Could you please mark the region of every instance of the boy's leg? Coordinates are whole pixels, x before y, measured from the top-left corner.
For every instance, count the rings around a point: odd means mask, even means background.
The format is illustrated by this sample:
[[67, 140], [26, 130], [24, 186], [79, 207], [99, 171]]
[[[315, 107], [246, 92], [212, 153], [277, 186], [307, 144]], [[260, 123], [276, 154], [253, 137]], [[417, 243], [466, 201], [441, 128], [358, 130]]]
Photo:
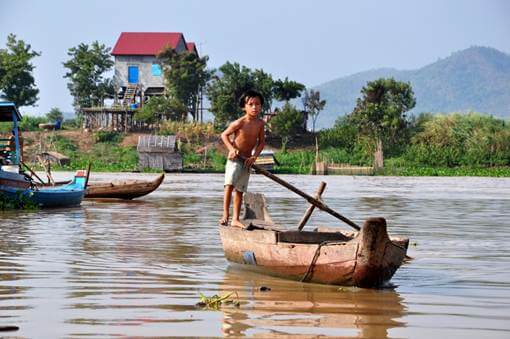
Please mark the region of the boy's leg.
[[245, 226], [241, 223], [239, 219], [240, 217], [240, 213], [242, 201], [243, 192], [242, 192], [235, 190], [234, 194], [233, 209], [233, 216], [231, 225], [237, 227], [239, 227], [244, 228]]
[[223, 214], [222, 218], [219, 220], [219, 224], [224, 226], [228, 225], [229, 216], [229, 212], [231, 197], [233, 189], [233, 185], [225, 185], [224, 190]]

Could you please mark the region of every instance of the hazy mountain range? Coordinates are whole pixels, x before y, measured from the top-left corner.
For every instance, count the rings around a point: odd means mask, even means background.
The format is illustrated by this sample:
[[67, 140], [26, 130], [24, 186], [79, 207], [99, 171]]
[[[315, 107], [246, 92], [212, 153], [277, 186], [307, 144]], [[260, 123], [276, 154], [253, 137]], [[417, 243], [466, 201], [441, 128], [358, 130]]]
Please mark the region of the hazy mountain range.
[[427, 112], [458, 112], [473, 111], [490, 114], [502, 118], [510, 119], [510, 55], [504, 53], [495, 49], [486, 47], [472, 47], [455, 53], [448, 57], [415, 70], [401, 70], [385, 68], [371, 70], [336, 79], [314, 87], [327, 102], [325, 109], [320, 114], [317, 122], [318, 128], [331, 127], [338, 116], [350, 113], [354, 108], [356, 100], [360, 95], [361, 88], [369, 81], [384, 77], [392, 77], [398, 80], [411, 83], [417, 100], [416, 107], [410, 112], [414, 113]]

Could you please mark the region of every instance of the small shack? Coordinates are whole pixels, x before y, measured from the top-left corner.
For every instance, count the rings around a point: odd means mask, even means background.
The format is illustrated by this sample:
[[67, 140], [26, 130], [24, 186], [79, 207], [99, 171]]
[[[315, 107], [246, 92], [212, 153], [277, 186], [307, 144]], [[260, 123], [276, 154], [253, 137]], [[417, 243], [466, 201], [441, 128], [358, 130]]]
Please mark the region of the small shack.
[[43, 161], [56, 164], [63, 166], [70, 165], [70, 158], [67, 156], [57, 152], [46, 151], [48, 152], [42, 152], [40, 155]]
[[183, 162], [181, 154], [178, 151], [176, 145], [176, 136], [173, 135], [169, 136], [146, 135], [142, 136], [139, 136], [137, 148], [139, 158], [139, 162], [138, 166], [140, 171], [146, 168], [157, 169], [167, 172], [181, 171], [183, 168]]

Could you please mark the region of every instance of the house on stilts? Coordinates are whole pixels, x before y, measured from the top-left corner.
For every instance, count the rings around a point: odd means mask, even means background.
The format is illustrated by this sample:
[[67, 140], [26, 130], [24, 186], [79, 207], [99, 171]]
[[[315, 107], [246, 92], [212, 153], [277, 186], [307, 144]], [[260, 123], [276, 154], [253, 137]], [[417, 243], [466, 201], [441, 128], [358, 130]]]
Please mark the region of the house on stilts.
[[81, 108], [80, 111], [84, 118], [83, 128], [92, 130], [103, 129], [125, 131], [138, 130], [143, 129], [143, 123], [134, 120], [134, 115], [137, 109], [143, 106], [144, 102], [152, 96], [162, 95], [164, 91], [164, 75], [160, 65], [157, 60], [157, 55], [164, 49], [170, 47], [174, 49], [179, 53], [184, 52], [194, 53], [198, 56], [196, 45], [192, 42], [186, 42], [183, 33], [177, 32], [122, 32], [111, 53], [114, 57], [114, 81], [115, 92], [114, 103], [112, 107], [103, 107]]

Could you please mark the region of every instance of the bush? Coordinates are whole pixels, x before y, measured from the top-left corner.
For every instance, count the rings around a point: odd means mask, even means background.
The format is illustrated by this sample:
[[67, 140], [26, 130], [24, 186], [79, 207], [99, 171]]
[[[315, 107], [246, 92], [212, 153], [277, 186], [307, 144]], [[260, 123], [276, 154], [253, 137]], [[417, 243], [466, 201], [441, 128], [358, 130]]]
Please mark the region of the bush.
[[96, 143], [109, 143], [116, 144], [120, 143], [123, 139], [124, 138], [124, 134], [120, 132], [112, 131], [99, 131], [94, 134], [94, 139]]
[[161, 124], [160, 130], [160, 135], [175, 135], [179, 138], [190, 144], [199, 144], [217, 137], [217, 133], [215, 132], [214, 125], [211, 123], [185, 122], [181, 121], [166, 121]]
[[67, 119], [62, 122], [62, 129], [77, 129], [81, 127], [81, 124], [80, 119], [76, 118], [72, 118], [74, 119]]
[[320, 148], [334, 147], [343, 148], [347, 150], [353, 150], [357, 137], [357, 130], [354, 126], [346, 124], [341, 125], [336, 125], [332, 128], [321, 130], [318, 135], [318, 140]]
[[47, 123], [48, 121], [46, 117], [23, 116], [23, 117], [20, 123], [20, 127], [22, 131], [34, 131], [39, 130], [38, 124], [43, 123]]
[[54, 136], [53, 142], [58, 152], [65, 154], [73, 153], [77, 151], [78, 147], [75, 142], [63, 136], [57, 134], [57, 135]]
[[315, 160], [315, 154], [311, 151], [302, 150], [300, 151], [283, 151], [275, 153], [275, 157], [279, 165], [275, 166], [275, 171], [281, 173], [285, 173], [306, 174], [310, 173], [311, 166]]
[[447, 115], [438, 115], [424, 121], [421, 127], [421, 131], [412, 138], [412, 142], [405, 154], [405, 159], [414, 165], [440, 166], [449, 167], [471, 165], [483, 166], [510, 165], [510, 126], [503, 121], [489, 116], [485, 116], [475, 113], [465, 115], [457, 114]]

